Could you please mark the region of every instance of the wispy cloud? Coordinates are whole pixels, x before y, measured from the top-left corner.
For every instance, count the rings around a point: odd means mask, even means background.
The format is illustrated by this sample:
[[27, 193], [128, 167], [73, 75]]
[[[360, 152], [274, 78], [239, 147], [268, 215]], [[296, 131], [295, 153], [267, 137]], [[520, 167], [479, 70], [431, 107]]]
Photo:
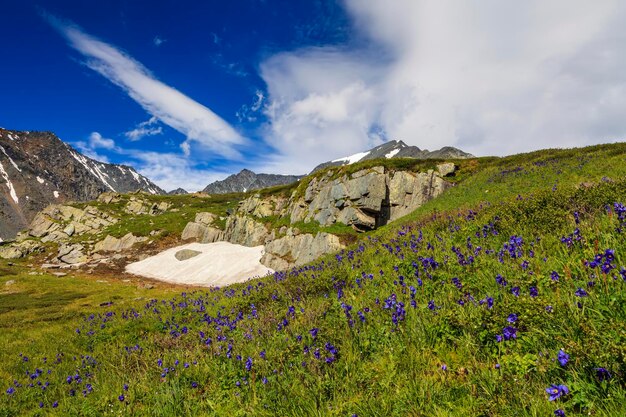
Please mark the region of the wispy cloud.
[[161, 46], [162, 44], [166, 42], [166, 39], [164, 39], [157, 35], [153, 39], [153, 44], [157, 47]]
[[153, 116], [148, 120], [140, 123], [133, 129], [124, 133], [127, 138], [132, 141], [137, 141], [144, 137], [149, 136], [159, 135], [163, 133], [162, 126], [156, 126], [158, 122], [157, 118]]
[[236, 112], [236, 116], [240, 122], [253, 122], [257, 121], [257, 117], [260, 110], [261, 110], [265, 100], [265, 94], [261, 90], [257, 90], [255, 93], [252, 104], [248, 105], [246, 104], [242, 105], [238, 111]]
[[117, 85], [149, 113], [160, 121], [185, 135], [186, 139], [180, 147], [186, 154], [190, 153], [192, 145], [198, 145], [227, 158], [236, 159], [241, 157], [237, 147], [247, 142], [232, 126], [209, 109], [173, 88], [156, 79], [147, 68], [127, 54], [112, 46], [86, 33], [75, 25], [61, 20], [53, 16], [43, 14], [48, 22], [67, 39], [70, 46], [82, 54], [86, 59], [85, 64], [90, 68]]

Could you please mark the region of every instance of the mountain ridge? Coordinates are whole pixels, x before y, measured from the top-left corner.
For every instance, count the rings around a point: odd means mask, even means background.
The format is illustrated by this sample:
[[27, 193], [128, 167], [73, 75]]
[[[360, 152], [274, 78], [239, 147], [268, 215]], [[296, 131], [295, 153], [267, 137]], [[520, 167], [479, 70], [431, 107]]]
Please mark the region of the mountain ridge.
[[163, 190], [131, 167], [126, 165], [104, 163], [87, 157], [59, 138], [53, 132], [19, 131], [0, 128], [0, 239], [11, 239], [20, 230], [26, 227], [38, 212], [50, 204], [71, 201], [86, 201], [95, 199], [101, 193], [107, 191], [123, 192], [144, 191], [153, 194], [164, 194]]
[[257, 174], [248, 169], [242, 169], [239, 173], [233, 174], [222, 180], [213, 182], [205, 187], [202, 192], [210, 194], [221, 194], [239, 192], [243, 192], [281, 185], [286, 185], [297, 181], [303, 177], [302, 175], [290, 175], [268, 174]]
[[423, 150], [416, 146], [410, 146], [400, 140], [391, 140], [366, 151], [322, 163], [316, 166], [311, 172], [312, 173], [331, 166], [338, 166], [347, 165], [362, 161], [381, 158], [404, 158], [427, 159], [462, 159], [475, 157], [473, 155], [451, 146], [446, 146], [434, 151]]

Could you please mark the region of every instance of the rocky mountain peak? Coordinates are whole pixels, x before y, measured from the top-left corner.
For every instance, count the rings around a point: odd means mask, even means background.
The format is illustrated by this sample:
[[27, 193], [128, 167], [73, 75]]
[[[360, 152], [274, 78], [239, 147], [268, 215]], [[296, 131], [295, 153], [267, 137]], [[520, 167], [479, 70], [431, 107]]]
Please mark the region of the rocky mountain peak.
[[130, 166], [104, 163], [85, 156], [50, 132], [17, 131], [0, 128], [0, 239], [10, 239], [20, 230], [26, 227], [38, 211], [53, 203], [61, 203], [69, 201], [85, 201], [95, 199], [101, 193], [105, 191], [128, 192], [140, 190], [155, 194], [160, 194], [165, 192]]
[[418, 147], [408, 145], [401, 140], [391, 140], [366, 151], [322, 163], [315, 167], [312, 172], [332, 166], [339, 166], [346, 165], [367, 160], [385, 158], [405, 158], [428, 159], [455, 159], [470, 158], [474, 156], [451, 146], [447, 146], [435, 151], [422, 150]]
[[303, 176], [293, 175], [257, 174], [248, 169], [242, 169], [239, 173], [231, 175], [225, 179], [220, 181], [216, 181], [208, 185], [202, 192], [213, 194], [219, 194], [240, 192], [244, 192], [280, 185], [284, 185], [292, 183], [299, 180]]

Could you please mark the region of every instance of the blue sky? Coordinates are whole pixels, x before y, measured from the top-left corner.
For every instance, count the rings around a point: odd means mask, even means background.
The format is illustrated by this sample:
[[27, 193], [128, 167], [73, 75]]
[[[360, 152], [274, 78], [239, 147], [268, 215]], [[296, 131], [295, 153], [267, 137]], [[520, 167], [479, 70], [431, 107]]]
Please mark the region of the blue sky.
[[4, 1], [1, 7], [5, 19], [0, 27], [0, 92], [0, 126], [17, 130], [49, 130], [92, 157], [110, 162], [131, 164], [165, 189], [182, 187], [193, 191], [246, 167], [258, 172], [305, 173], [320, 162], [355, 153], [394, 138], [430, 150], [449, 144], [478, 155], [501, 155], [548, 147], [566, 147], [622, 140], [626, 131], [626, 31], [624, 2], [608, 0], [595, 4], [580, 0], [530, 1], [375, 0], [315, 1], [262, 0], [202, 1]]

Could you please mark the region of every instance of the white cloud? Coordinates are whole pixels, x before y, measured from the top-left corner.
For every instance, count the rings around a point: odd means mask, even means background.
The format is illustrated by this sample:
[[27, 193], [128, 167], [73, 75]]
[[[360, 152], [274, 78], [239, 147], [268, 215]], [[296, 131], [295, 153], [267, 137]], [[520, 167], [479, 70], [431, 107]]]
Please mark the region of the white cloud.
[[196, 166], [187, 158], [180, 154], [155, 152], [139, 150], [125, 150], [124, 153], [130, 160], [126, 163], [133, 166], [139, 172], [148, 178], [160, 187], [167, 191], [173, 190], [180, 187], [189, 192], [200, 191], [210, 183], [219, 179], [221, 179], [230, 174], [212, 169], [200, 168]]
[[104, 149], [111, 150], [115, 148], [115, 144], [114, 140], [108, 138], [104, 138], [99, 132], [92, 132], [89, 137], [89, 144], [92, 149]]
[[163, 132], [161, 126], [155, 126], [158, 122], [157, 118], [153, 116], [147, 121], [139, 123], [135, 128], [131, 130], [124, 133], [127, 138], [132, 141], [137, 141], [144, 137], [149, 136], [159, 135]]
[[120, 87], [149, 113], [165, 124], [187, 136], [182, 148], [188, 150], [194, 144], [228, 158], [239, 158], [240, 154], [236, 147], [246, 144], [246, 140], [225, 121], [209, 109], [155, 78], [144, 66], [125, 53], [87, 34], [77, 27], [50, 16], [46, 16], [49, 22], [68, 40], [69, 44], [87, 58], [86, 65]]
[[345, 0], [356, 31], [366, 47], [360, 50], [333, 46], [302, 49], [274, 55], [261, 64], [261, 75], [267, 84], [268, 95], [264, 110], [269, 120], [265, 133], [268, 142], [282, 152], [282, 156], [273, 158], [266, 166], [301, 171], [318, 163], [364, 150], [383, 138], [398, 139], [428, 149], [451, 145], [476, 154], [507, 154], [554, 146], [568, 147], [623, 139], [626, 134], [626, 71], [626, 25], [626, 4], [615, 0], [590, 3], [583, 0], [480, 1], [424, 0], [371, 1]]
[[244, 104], [240, 108], [236, 113], [236, 117], [238, 118], [239, 122], [253, 122], [257, 121], [257, 113], [261, 110], [265, 100], [265, 94], [260, 90], [255, 91], [255, 96], [251, 105]]
[[108, 157], [98, 153], [98, 149], [102, 150], [118, 152], [119, 148], [115, 144], [114, 140], [108, 138], [104, 138], [100, 133], [94, 131], [89, 136], [86, 141], [79, 141], [72, 143], [79, 151], [90, 158], [103, 162], [109, 162]]
[[162, 38], [157, 35], [153, 39], [153, 44], [158, 47], [162, 45], [166, 40]]

